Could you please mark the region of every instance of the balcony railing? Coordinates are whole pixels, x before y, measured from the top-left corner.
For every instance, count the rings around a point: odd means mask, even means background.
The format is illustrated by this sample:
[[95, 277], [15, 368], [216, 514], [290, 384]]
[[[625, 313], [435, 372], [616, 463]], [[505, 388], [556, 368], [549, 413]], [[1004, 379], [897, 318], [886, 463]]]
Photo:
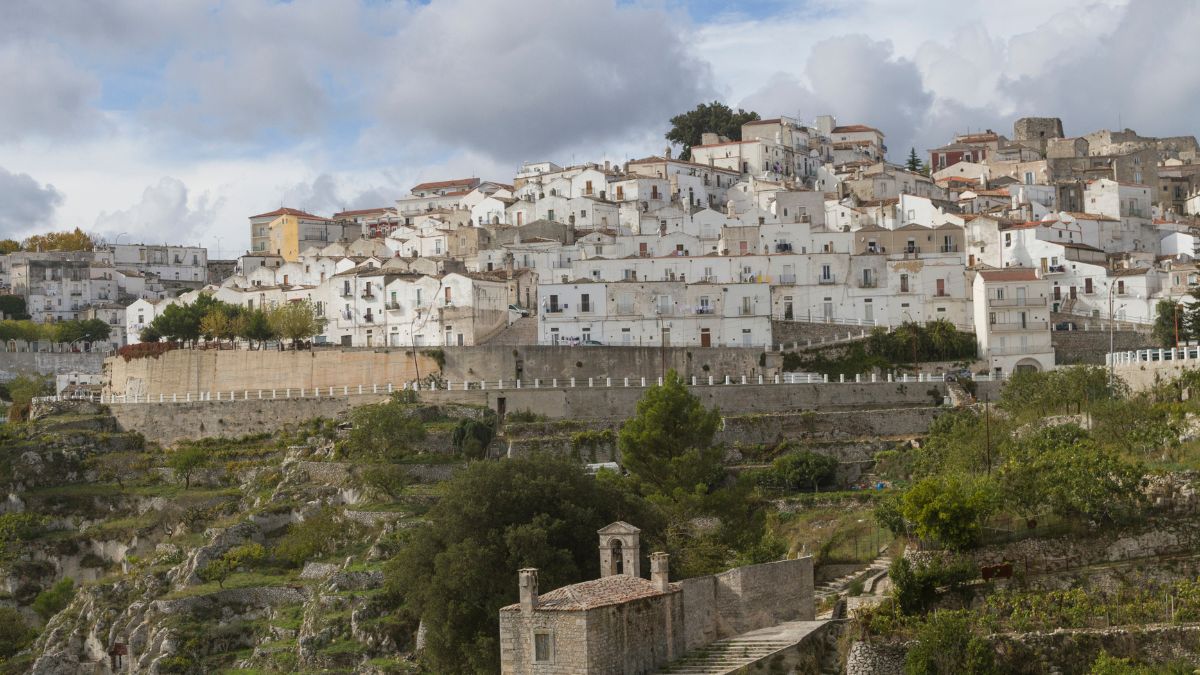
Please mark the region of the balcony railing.
[[696, 308], [695, 309], [695, 313], [699, 315], [710, 315], [714, 313], [714, 306], [701, 306]]
[[346, 298], [353, 297], [354, 294], [352, 289], [347, 288], [343, 288], [341, 292], [340, 291], [340, 296]]
[[1002, 322], [994, 323], [989, 325], [989, 331], [994, 332], [1044, 331], [1049, 329], [1048, 321], [1027, 321], [1025, 322]]
[[786, 285], [794, 285], [796, 282], [796, 274], [781, 274], [779, 277], [779, 283]]
[[375, 297], [374, 293], [370, 291], [365, 291], [361, 294], [361, 298], [371, 300], [369, 299], [374, 299]]
[[1047, 302], [1045, 298], [1030, 298], [988, 298], [988, 305], [992, 307], [1041, 307], [1046, 306]]
[[875, 279], [860, 279], [858, 283], [858, 288], [876, 288], [878, 284]]
[[388, 302], [385, 306], [387, 310], [396, 311], [400, 310], [400, 304], [397, 302]]
[[959, 251], [959, 247], [956, 245], [944, 245], [939, 248], [939, 252], [944, 253], [955, 253]]
[[830, 275], [828, 276], [822, 276], [818, 277], [818, 284], [823, 285], [832, 285], [836, 283], [836, 279], [834, 275]]
[[790, 252], [793, 250], [792, 244], [788, 243], [777, 243], [775, 247], [775, 252], [779, 253]]
[[367, 313], [363, 315], [363, 321], [369, 323], [373, 323], [374, 321], [374, 315], [370, 313]]
[[1018, 355], [1054, 352], [1052, 345], [1048, 344], [1030, 344], [1032, 345], [1020, 346], [1021, 345], [999, 347], [993, 346], [988, 348], [987, 352], [992, 355]]
[[566, 304], [562, 305], [551, 305], [546, 309], [546, 313], [551, 314], [558, 313], [562, 313], [566, 308]]
[[1047, 267], [1047, 273], [1065, 273], [1066, 269], [1064, 265], [1051, 265]]

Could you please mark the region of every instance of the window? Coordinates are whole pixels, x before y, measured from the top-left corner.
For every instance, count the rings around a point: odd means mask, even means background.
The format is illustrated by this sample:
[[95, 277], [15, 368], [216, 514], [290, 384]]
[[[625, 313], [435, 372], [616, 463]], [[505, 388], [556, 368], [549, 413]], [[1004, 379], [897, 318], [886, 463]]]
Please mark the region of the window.
[[1011, 247], [1012, 243], [1012, 237], [1011, 233], [1005, 233], [1005, 247]]
[[748, 296], [742, 297], [741, 310], [741, 316], [748, 316], [752, 314], [752, 299]]
[[580, 304], [580, 312], [591, 312], [590, 301], [590, 294], [582, 294]]
[[672, 298], [668, 295], [661, 295], [657, 297], [657, 308], [659, 314], [670, 314], [672, 307]]
[[909, 274], [900, 274], [900, 292], [905, 293], [909, 292]]

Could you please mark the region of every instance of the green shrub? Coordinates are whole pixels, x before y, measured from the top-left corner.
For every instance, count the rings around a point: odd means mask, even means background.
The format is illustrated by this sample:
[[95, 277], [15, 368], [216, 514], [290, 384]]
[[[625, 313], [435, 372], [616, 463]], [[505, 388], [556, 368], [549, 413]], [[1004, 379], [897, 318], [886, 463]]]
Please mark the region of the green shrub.
[[286, 532], [275, 545], [274, 555], [293, 566], [298, 567], [309, 561], [328, 555], [336, 551], [342, 542], [352, 539], [358, 529], [354, 523], [342, 521], [336, 517], [334, 509], [327, 507], [300, 522], [291, 524]]
[[948, 586], [953, 589], [965, 582], [977, 577], [977, 569], [968, 559], [949, 563], [936, 562], [926, 565], [914, 565], [907, 557], [899, 557], [893, 561], [889, 570], [889, 578], [892, 584], [894, 601], [902, 613], [912, 615], [924, 611], [936, 597], [939, 587]]
[[968, 611], [941, 611], [930, 614], [917, 628], [915, 645], [909, 648], [905, 661], [905, 674], [910, 675], [988, 675], [999, 672], [996, 668], [992, 649], [986, 640], [972, 633]]
[[68, 577], [56, 583], [50, 588], [39, 593], [32, 604], [32, 608], [45, 622], [67, 606], [73, 597], [75, 588], [73, 580]]
[[835, 481], [838, 463], [835, 458], [805, 450], [801, 450], [782, 455], [774, 460], [771, 467], [760, 474], [760, 483], [792, 490], [809, 490], [816, 492], [819, 488], [831, 486]]
[[16, 609], [6, 606], [0, 606], [0, 663], [16, 654], [26, 647], [35, 638], [35, 632], [27, 626], [22, 616]]
[[386, 463], [379, 463], [370, 465], [363, 470], [362, 479], [366, 486], [394, 499], [400, 496], [404, 488], [413, 482], [412, 476], [404, 469], [398, 465]]
[[495, 435], [495, 419], [490, 419], [481, 421], [467, 418], [459, 421], [452, 434], [452, 444], [458, 453], [471, 459], [480, 459], [484, 457], [487, 449]]

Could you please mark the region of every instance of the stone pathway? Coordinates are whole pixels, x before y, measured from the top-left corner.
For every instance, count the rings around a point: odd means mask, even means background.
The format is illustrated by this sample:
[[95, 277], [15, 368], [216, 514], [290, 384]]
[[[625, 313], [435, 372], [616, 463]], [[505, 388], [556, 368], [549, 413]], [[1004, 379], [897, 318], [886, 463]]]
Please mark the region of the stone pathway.
[[[878, 583], [879, 579], [885, 577], [892, 561], [891, 556], [885, 552], [863, 569], [858, 572], [819, 584], [815, 589], [814, 594], [815, 603], [820, 606], [826, 599], [846, 594], [852, 582], [856, 579], [860, 578], [864, 579], [864, 594], [874, 593], [874, 586]], [[819, 613], [817, 619], [827, 619], [832, 617], [832, 608]]]
[[813, 632], [825, 625], [826, 621], [793, 621], [750, 632], [715, 642], [692, 652], [658, 672], [676, 675], [724, 675], [754, 663], [801, 642]]

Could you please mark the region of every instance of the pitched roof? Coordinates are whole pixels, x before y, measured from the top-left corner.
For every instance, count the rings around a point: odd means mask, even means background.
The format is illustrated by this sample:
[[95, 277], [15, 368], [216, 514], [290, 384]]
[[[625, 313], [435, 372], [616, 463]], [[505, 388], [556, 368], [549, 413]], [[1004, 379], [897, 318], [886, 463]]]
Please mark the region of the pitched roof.
[[[674, 592], [679, 592], [680, 586], [671, 583], [667, 592], [660, 591], [651, 581], [629, 575], [619, 574], [598, 579], [565, 586], [539, 596], [536, 611], [581, 611], [664, 595]], [[501, 610], [519, 610], [521, 606], [517, 603], [506, 607]]]
[[328, 219], [296, 209], [282, 207], [277, 210], [252, 216], [249, 218], [277, 217], [287, 215], [310, 218], [320, 220], [328, 220]]
[[1032, 268], [1004, 268], [1006, 269], [984, 270], [979, 272], [985, 281], [1007, 282], [1010, 281], [1034, 281], [1038, 280], [1036, 270]]
[[419, 190], [430, 190], [437, 189], [460, 186], [469, 186], [472, 188], [479, 184], [479, 178], [475, 177], [464, 178], [441, 181], [425, 182], [415, 186], [411, 189], [414, 193]]
[[377, 208], [352, 210], [342, 211], [334, 214], [333, 218], [345, 217], [349, 217], [387, 212], [393, 210], [388, 207], [381, 207]]
[[848, 125], [844, 126], [840, 126], [834, 127], [831, 131], [831, 133], [842, 133], [865, 132], [874, 132], [882, 134], [879, 130], [869, 126], [863, 125]]

